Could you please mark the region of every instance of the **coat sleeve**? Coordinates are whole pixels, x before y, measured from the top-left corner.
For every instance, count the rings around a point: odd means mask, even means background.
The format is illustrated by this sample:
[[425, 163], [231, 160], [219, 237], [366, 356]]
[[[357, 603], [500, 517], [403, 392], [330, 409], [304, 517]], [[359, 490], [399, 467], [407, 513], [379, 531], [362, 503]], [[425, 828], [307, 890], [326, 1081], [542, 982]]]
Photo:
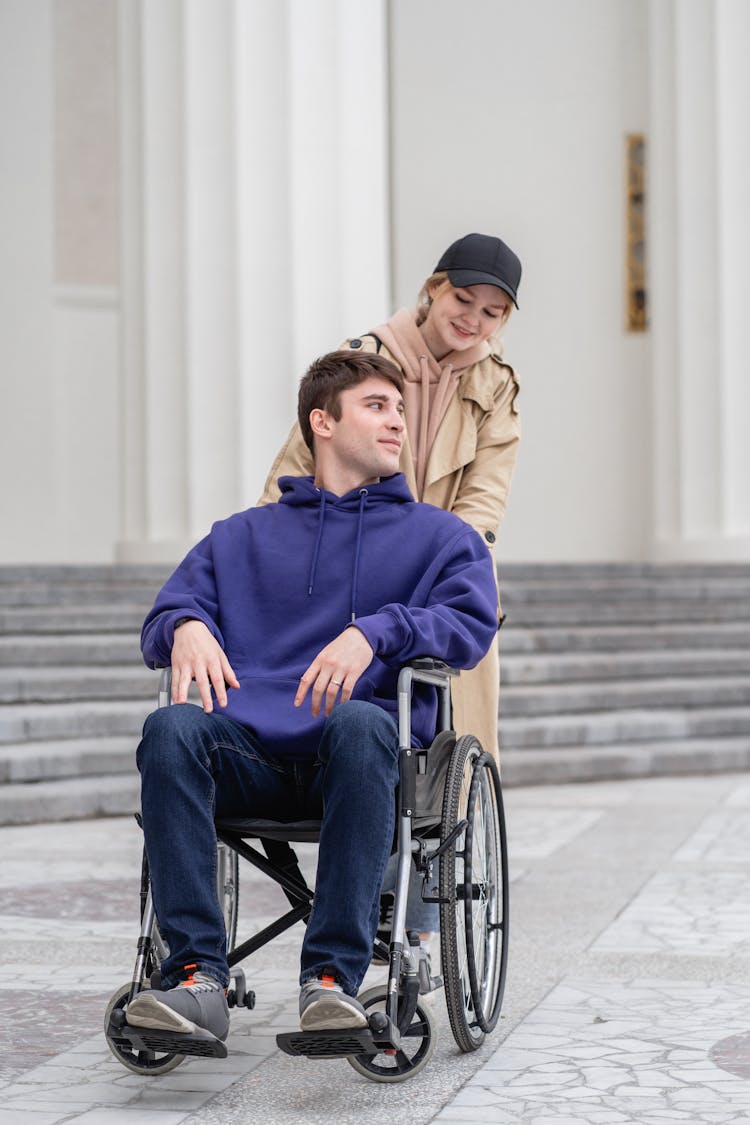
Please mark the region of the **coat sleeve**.
[[353, 623], [365, 635], [375, 654], [388, 666], [397, 667], [416, 657], [431, 657], [442, 660], [453, 667], [466, 669], [475, 666], [490, 648], [497, 630], [497, 593], [491, 556], [473, 530], [463, 526], [436, 556], [424, 580], [424, 589], [420, 604], [410, 605], [391, 603], [380, 607], [376, 613], [358, 619]]
[[210, 535], [193, 548], [163, 586], [145, 620], [141, 634], [141, 649], [145, 663], [150, 667], [165, 666], [170, 663], [176, 621], [186, 617], [202, 621], [209, 629], [223, 649], [224, 642], [219, 624], [219, 610]]
[[451, 510], [476, 530], [488, 545], [492, 545], [505, 514], [521, 434], [520, 420], [516, 403], [518, 384], [511, 369], [507, 367], [508, 377], [501, 385], [489, 411], [483, 411], [477, 426], [477, 443], [475, 457], [464, 469], [456, 497]]
[[286, 440], [279, 451], [272, 465], [266, 480], [262, 494], [258, 502], [259, 506], [277, 502], [280, 495], [278, 481], [281, 476], [308, 476], [314, 474], [314, 462], [311, 453], [305, 444], [299, 424], [295, 423]]

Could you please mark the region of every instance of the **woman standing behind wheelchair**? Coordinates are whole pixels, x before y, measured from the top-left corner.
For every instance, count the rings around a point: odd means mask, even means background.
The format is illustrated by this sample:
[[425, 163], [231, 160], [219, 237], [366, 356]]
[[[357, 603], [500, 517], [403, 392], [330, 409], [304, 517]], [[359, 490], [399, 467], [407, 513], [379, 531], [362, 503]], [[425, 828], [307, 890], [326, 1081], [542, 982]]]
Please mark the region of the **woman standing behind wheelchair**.
[[[414, 498], [455, 513], [473, 527], [492, 550], [505, 512], [520, 436], [520, 426], [516, 398], [519, 387], [514, 371], [502, 357], [502, 334], [516, 301], [521, 275], [521, 261], [500, 238], [473, 233], [451, 243], [422, 287], [415, 310], [402, 308], [386, 322], [365, 335], [347, 340], [342, 347], [379, 352], [402, 368], [406, 382], [404, 395], [407, 432], [400, 465]], [[453, 682], [452, 699], [454, 724], [457, 734], [474, 733], [489, 753], [498, 756], [497, 723], [499, 696], [499, 664], [495, 644], [479, 665]], [[279, 494], [277, 479], [284, 475], [307, 475], [313, 472], [312, 459], [296, 424], [271, 467], [260, 503], [275, 501]]]

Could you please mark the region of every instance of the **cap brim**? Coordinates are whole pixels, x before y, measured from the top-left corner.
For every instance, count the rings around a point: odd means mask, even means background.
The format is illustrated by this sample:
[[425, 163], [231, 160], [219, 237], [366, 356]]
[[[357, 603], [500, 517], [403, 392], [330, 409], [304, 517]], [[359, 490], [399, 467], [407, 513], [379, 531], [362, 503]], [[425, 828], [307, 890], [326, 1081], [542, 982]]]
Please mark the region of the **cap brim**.
[[459, 269], [455, 270], [449, 269], [447, 273], [450, 281], [456, 287], [462, 288], [479, 284], [487, 284], [499, 288], [511, 298], [514, 304], [518, 308], [516, 293], [508, 283], [490, 274], [478, 271]]

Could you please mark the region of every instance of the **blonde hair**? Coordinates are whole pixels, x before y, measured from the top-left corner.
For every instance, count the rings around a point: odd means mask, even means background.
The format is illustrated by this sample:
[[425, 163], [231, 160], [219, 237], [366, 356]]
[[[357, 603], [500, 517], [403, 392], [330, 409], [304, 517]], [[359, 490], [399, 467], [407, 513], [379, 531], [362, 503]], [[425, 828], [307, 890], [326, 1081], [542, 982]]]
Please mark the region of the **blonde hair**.
[[[418, 327], [424, 323], [429, 315], [434, 298], [447, 288], [456, 288], [450, 281], [447, 271], [440, 271], [430, 275], [423, 284], [419, 292], [415, 312], [416, 323]], [[493, 345], [499, 342], [499, 335], [504, 329], [507, 324], [511, 314], [513, 305], [510, 299], [500, 320], [498, 326], [489, 338]]]

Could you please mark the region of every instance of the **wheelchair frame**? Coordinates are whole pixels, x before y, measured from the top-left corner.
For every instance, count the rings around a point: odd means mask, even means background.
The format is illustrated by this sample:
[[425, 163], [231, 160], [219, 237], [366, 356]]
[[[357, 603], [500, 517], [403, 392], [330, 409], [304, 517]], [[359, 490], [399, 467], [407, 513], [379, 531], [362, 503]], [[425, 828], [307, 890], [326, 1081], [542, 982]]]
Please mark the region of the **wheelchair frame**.
[[[496, 764], [472, 735], [457, 739], [451, 728], [450, 679], [459, 673], [438, 661], [421, 658], [402, 668], [398, 678], [399, 782], [397, 792], [397, 867], [390, 946], [375, 938], [374, 955], [389, 964], [387, 982], [361, 993], [358, 998], [369, 1013], [369, 1026], [363, 1030], [294, 1032], [277, 1035], [277, 1045], [288, 1054], [319, 1058], [344, 1057], [364, 1076], [382, 1082], [399, 1082], [423, 1069], [434, 1052], [437, 1034], [434, 1016], [420, 998], [444, 983], [431, 973], [429, 958], [420, 945], [419, 934], [406, 929], [407, 896], [412, 862], [423, 877], [423, 898], [440, 903], [441, 961], [450, 1026], [459, 1049], [475, 1051], [497, 1024], [503, 997], [508, 954], [508, 871], [502, 793]], [[320, 821], [279, 822], [255, 818], [215, 821], [219, 853], [217, 888], [225, 919], [231, 983], [226, 996], [230, 1007], [254, 1007], [255, 994], [247, 989], [240, 962], [298, 922], [308, 920], [314, 893], [303, 878], [291, 843], [319, 841]], [[205, 1031], [189, 1035], [128, 1026], [127, 1005], [143, 987], [160, 987], [159, 962], [167, 951], [158, 929], [144, 848], [141, 893], [141, 928], [132, 979], [112, 996], [105, 1017], [105, 1036], [115, 1058], [134, 1073], [154, 1075], [173, 1069], [188, 1055], [226, 1057], [227, 1046]], [[285, 914], [235, 946], [240, 856], [279, 885], [291, 906]], [[411, 702], [414, 683], [432, 686], [438, 691], [437, 736], [428, 749], [411, 746]], [[171, 669], [162, 670], [157, 705], [170, 705]], [[266, 854], [247, 843], [259, 839]], [[439, 881], [435, 888], [434, 863], [439, 862]], [[428, 844], [439, 834], [438, 847]]]

